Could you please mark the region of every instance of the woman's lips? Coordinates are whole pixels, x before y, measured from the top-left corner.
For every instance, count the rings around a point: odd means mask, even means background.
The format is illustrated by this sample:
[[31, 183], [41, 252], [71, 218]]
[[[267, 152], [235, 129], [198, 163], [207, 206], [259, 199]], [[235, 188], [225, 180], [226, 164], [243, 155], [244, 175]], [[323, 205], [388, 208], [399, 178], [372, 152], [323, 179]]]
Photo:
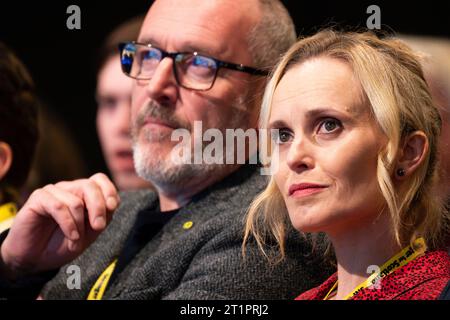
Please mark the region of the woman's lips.
[[314, 194], [322, 191], [328, 187], [328, 186], [321, 185], [312, 183], [301, 183], [299, 184], [295, 184], [291, 185], [288, 192], [289, 196], [296, 197], [302, 197]]

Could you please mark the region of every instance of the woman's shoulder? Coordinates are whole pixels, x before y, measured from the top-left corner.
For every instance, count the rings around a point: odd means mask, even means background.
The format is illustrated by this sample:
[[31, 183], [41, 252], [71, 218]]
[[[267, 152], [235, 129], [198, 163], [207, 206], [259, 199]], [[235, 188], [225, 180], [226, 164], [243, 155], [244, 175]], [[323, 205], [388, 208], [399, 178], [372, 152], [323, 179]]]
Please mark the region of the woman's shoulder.
[[[450, 279], [450, 257], [447, 251], [443, 250], [428, 251], [422, 256], [417, 258], [386, 277], [382, 280], [380, 290], [369, 290], [371, 298], [376, 299], [399, 300], [432, 300], [437, 299]], [[359, 299], [365, 299], [361, 295]]]
[[[450, 258], [449, 253], [445, 250], [430, 251], [419, 257], [382, 279], [379, 289], [369, 288], [360, 291], [353, 299], [358, 300], [432, 300], [438, 299], [450, 279]], [[322, 284], [299, 295], [295, 300], [322, 300], [332, 288], [337, 280], [337, 274], [335, 273]]]
[[438, 277], [440, 278], [430, 279], [415, 287], [408, 290], [399, 295], [396, 299], [399, 300], [436, 300], [439, 298], [447, 284], [450, 280], [450, 277], [444, 278], [446, 277]]
[[450, 280], [450, 258], [449, 253], [445, 250], [437, 250], [428, 252], [423, 256], [419, 258], [406, 269], [406, 275], [410, 272], [411, 285], [406, 287], [410, 288], [397, 297], [397, 299], [404, 300], [432, 300], [438, 298]]

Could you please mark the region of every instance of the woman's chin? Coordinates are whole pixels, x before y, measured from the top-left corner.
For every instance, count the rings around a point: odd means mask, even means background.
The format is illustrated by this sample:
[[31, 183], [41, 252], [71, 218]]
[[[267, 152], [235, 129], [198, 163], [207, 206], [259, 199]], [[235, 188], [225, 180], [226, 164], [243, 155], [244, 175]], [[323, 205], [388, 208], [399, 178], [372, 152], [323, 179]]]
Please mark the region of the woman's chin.
[[325, 224], [318, 221], [307, 221], [309, 222], [303, 221], [295, 221], [297, 222], [292, 222], [292, 224], [296, 230], [305, 233], [313, 233], [324, 232], [325, 228]]
[[326, 216], [315, 210], [301, 210], [300, 212], [298, 211], [292, 215], [289, 216], [291, 223], [296, 230], [301, 232], [312, 233], [319, 232], [323, 232], [329, 222]]

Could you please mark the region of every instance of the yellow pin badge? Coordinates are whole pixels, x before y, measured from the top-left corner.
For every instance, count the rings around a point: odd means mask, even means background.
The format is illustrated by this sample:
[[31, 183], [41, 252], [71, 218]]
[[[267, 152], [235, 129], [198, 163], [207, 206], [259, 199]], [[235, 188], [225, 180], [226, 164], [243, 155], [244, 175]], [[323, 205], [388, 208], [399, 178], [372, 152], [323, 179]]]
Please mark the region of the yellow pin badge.
[[183, 229], [186, 230], [187, 230], [191, 229], [193, 225], [193, 221], [186, 221], [183, 225]]

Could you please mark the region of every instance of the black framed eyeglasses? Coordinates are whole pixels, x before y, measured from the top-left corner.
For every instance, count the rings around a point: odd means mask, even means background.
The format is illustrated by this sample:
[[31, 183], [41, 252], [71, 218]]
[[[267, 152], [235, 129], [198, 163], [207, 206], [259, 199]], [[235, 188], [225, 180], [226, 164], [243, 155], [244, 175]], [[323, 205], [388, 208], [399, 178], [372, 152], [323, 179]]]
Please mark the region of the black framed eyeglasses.
[[187, 89], [203, 91], [211, 89], [214, 84], [219, 69], [224, 68], [247, 73], [254, 75], [266, 76], [269, 72], [255, 68], [223, 61], [194, 52], [167, 52], [151, 45], [133, 42], [119, 44], [122, 71], [129, 77], [140, 80], [150, 80], [153, 76], [160, 62], [167, 57], [173, 59], [173, 72], [178, 85]]

